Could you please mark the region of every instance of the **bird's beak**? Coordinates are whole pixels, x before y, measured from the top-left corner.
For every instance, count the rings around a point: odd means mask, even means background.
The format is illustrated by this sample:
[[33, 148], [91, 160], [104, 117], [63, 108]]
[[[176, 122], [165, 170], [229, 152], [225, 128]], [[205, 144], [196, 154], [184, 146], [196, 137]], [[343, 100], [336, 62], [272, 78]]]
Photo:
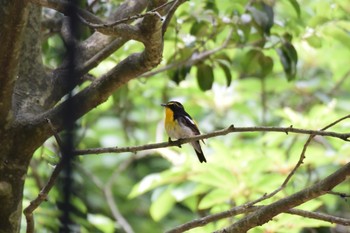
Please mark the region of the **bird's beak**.
[[166, 104], [161, 104], [161, 106], [166, 107], [168, 105]]

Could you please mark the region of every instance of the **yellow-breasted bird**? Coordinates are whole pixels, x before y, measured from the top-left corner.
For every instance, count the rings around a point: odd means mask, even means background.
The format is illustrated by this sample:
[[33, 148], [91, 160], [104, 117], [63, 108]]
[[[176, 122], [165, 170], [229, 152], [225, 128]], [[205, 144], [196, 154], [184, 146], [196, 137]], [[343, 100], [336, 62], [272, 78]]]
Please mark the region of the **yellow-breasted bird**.
[[[179, 139], [201, 134], [197, 126], [189, 114], [185, 110], [182, 104], [176, 101], [170, 101], [167, 103], [162, 105], [165, 109], [165, 128], [167, 133], [169, 137], [169, 142], [172, 138]], [[196, 153], [200, 162], [207, 162], [205, 157], [202, 151], [199, 141], [190, 142]]]

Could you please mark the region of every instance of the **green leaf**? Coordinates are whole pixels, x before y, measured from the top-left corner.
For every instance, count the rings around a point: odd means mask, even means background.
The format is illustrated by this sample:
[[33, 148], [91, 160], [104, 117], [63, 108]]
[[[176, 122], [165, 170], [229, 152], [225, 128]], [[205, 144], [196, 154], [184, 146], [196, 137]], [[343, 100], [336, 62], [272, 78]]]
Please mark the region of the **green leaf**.
[[161, 173], [156, 173], [148, 175], [141, 180], [138, 184], [134, 185], [128, 197], [129, 198], [133, 198], [137, 196], [141, 195], [157, 187], [170, 183], [175, 183], [184, 179], [184, 171], [184, 167], [180, 168], [176, 168], [169, 170], [167, 170]]
[[167, 188], [166, 190], [162, 189], [160, 189], [156, 190], [152, 198], [152, 199], [156, 200], [152, 202], [150, 209], [150, 214], [152, 218], [156, 221], [160, 221], [163, 217], [167, 215], [174, 205], [175, 203], [175, 199], [171, 193], [171, 189]]
[[350, 42], [350, 37], [349, 32], [348, 32], [342, 28], [336, 25], [332, 25], [324, 28], [323, 33], [336, 40], [349, 49], [350, 49], [350, 45], [349, 40]]
[[219, 56], [215, 57], [215, 60], [222, 69], [224, 73], [226, 78], [227, 86], [230, 86], [232, 79], [232, 75], [230, 70], [232, 66], [231, 63], [231, 59], [225, 54], [220, 54]]
[[271, 57], [263, 55], [259, 57], [259, 62], [262, 69], [262, 76], [265, 77], [271, 73], [273, 68], [273, 59]]
[[204, 8], [207, 9], [213, 10], [217, 15], [219, 12], [219, 8], [218, 10], [215, 0], [207, 0], [206, 4]]
[[277, 48], [276, 50], [278, 54], [288, 81], [294, 80], [296, 75], [297, 70], [296, 66], [297, 66], [298, 57], [297, 52], [292, 44], [288, 42], [284, 42], [281, 47]]
[[200, 64], [202, 65], [197, 65], [197, 81], [200, 88], [200, 89], [204, 91], [209, 90], [212, 88], [213, 80], [214, 82], [214, 76], [213, 69], [211, 66], [204, 64]]
[[296, 12], [298, 17], [300, 17], [301, 12], [299, 2], [298, 4], [297, 0], [289, 0], [289, 1], [292, 5]]
[[313, 34], [304, 38], [307, 42], [308, 44], [314, 48], [321, 48], [322, 46], [322, 38], [321, 38], [315, 34]]
[[269, 5], [262, 2], [261, 4], [254, 6], [248, 6], [247, 9], [252, 15], [254, 19], [254, 20], [257, 24], [263, 31], [265, 33], [268, 35], [270, 34], [270, 29], [272, 28], [274, 21], [274, 15], [273, 8]]
[[192, 26], [190, 30], [190, 34], [196, 36], [196, 37], [200, 37], [206, 35], [208, 31], [209, 26], [208, 25], [206, 22], [202, 21], [198, 22], [195, 22]]
[[178, 84], [185, 79], [188, 73], [190, 72], [191, 68], [190, 66], [183, 66], [175, 70], [174, 75], [173, 73], [172, 80], [177, 84]]
[[271, 57], [265, 56], [263, 52], [261, 50], [255, 49], [251, 49], [253, 50], [248, 51], [245, 55], [241, 62], [242, 73], [242, 77], [260, 77], [258, 78], [264, 77], [271, 73], [273, 66], [273, 61]]
[[231, 195], [227, 190], [219, 189], [215, 189], [208, 194], [201, 200], [199, 205], [199, 209], [207, 209], [212, 207], [218, 204], [227, 202], [231, 197]]
[[227, 86], [230, 86], [232, 80], [232, 76], [230, 70], [231, 69], [227, 66], [221, 63], [219, 63], [219, 65], [222, 69], [224, 73], [226, 78]]
[[245, 53], [244, 55], [240, 62], [241, 62], [241, 67], [243, 75], [244, 76], [250, 76], [257, 73], [256, 71], [257, 69], [258, 64], [257, 63], [257, 57], [259, 57], [261, 53], [261, 51], [256, 49], [252, 49]]

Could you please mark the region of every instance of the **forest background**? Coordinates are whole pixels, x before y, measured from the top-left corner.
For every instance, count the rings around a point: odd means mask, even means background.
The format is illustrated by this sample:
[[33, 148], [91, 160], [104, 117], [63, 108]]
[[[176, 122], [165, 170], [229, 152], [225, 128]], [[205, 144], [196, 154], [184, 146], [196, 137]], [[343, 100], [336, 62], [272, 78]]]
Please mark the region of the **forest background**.
[[[69, 91], [73, 91], [75, 127], [75, 153], [71, 199], [73, 209], [70, 228], [80, 232], [194, 232], [245, 232], [350, 232], [350, 184], [346, 180], [350, 172], [349, 132], [350, 46], [350, 3], [342, 0], [224, 1], [207, 0], [175, 1], [90, 0], [80, 2], [77, 9], [67, 2], [58, 0], [1, 1], [0, 63], [7, 71], [1, 75], [1, 158], [0, 175], [1, 205], [12, 211], [2, 211], [0, 225], [5, 232], [30, 232], [30, 224], [34, 219], [35, 232], [58, 232], [61, 225], [64, 176], [53, 173], [61, 162], [62, 145], [58, 141], [66, 136], [60, 115]], [[220, 135], [208, 135], [202, 148], [209, 163], [199, 163], [192, 148], [186, 144], [179, 148], [177, 143], [167, 143], [167, 136], [164, 130], [164, 109], [159, 105], [170, 100], [180, 101], [196, 121], [203, 134], [218, 131]], [[78, 47], [73, 87], [66, 84], [64, 76], [69, 77], [67, 63], [72, 41], [68, 26], [71, 7], [77, 11], [75, 20], [80, 26], [79, 36], [74, 41]], [[53, 188], [37, 199], [40, 203], [22, 215], [21, 203], [25, 210], [45, 187], [50, 177], [56, 179]], [[142, 146], [166, 141], [147, 150]], [[7, 12], [19, 14], [15, 20]]]

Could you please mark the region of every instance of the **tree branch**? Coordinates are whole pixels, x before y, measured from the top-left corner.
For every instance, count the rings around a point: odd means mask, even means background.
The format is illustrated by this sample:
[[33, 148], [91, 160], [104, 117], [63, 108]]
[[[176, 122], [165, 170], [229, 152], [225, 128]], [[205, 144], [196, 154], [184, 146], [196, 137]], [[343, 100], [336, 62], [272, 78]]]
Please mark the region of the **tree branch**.
[[255, 210], [259, 208], [259, 207], [243, 205], [242, 206], [238, 206], [234, 207], [229, 210], [215, 214], [209, 215], [199, 219], [196, 219], [176, 227], [168, 231], [165, 232], [167, 233], [181, 233], [191, 229], [207, 225], [209, 223], [237, 215], [250, 212]]
[[343, 218], [334, 216], [327, 214], [316, 212], [312, 212], [303, 210], [295, 209], [291, 209], [287, 211], [284, 212], [287, 213], [300, 216], [307, 218], [315, 219], [332, 223], [334, 223], [345, 226], [350, 226], [350, 219]]
[[[253, 206], [241, 205], [243, 206], [238, 206], [226, 211], [215, 214], [210, 215], [197, 219], [188, 222], [178, 226], [166, 232], [167, 233], [180, 233], [199, 227], [204, 226], [212, 222], [218, 221], [222, 219], [232, 217], [240, 214], [249, 213], [256, 211], [267, 206]], [[283, 212], [286, 213], [301, 216], [307, 218], [315, 219], [332, 223], [336, 223], [340, 225], [349, 226], [350, 224], [350, 219], [343, 218], [330, 215], [322, 213], [308, 211], [296, 209], [291, 209]]]
[[68, 16], [69, 16], [70, 12], [67, 10], [74, 8], [75, 10], [81, 18], [83, 18], [89, 22], [102, 23], [102, 20], [90, 12], [80, 8], [68, 1], [58, 0], [29, 0], [33, 3], [47, 8], [53, 9]]
[[188, 0], [175, 0], [177, 1], [168, 2], [170, 3], [174, 2], [171, 7], [167, 13], [166, 17], [163, 24], [162, 29], [163, 35], [164, 35], [173, 16], [178, 7], [186, 1]]
[[[305, 157], [305, 153], [308, 146], [311, 141], [315, 136], [314, 134], [311, 134], [304, 146], [299, 159], [297, 163], [293, 169], [288, 175], [280, 187], [268, 194], [266, 194], [259, 198], [253, 201], [247, 203], [241, 206], [238, 206], [226, 211], [216, 214], [213, 216], [207, 216], [208, 220], [212, 220], [213, 221], [232, 216], [234, 215], [230, 213], [235, 213], [236, 210], [242, 208], [248, 210], [245, 212], [252, 211], [256, 211], [258, 207], [254, 206], [257, 203], [272, 197], [273, 196], [285, 188], [285, 187], [291, 178], [302, 163], [302, 162]], [[205, 224], [202, 224], [202, 219], [198, 220], [195, 220], [188, 223], [186, 223], [177, 227], [170, 231], [170, 232], [174, 233], [176, 232], [180, 232], [196, 227], [204, 225], [209, 222], [205, 221], [204, 220]], [[321, 132], [329, 128], [350, 117], [350, 115], [341, 118], [333, 122], [325, 127], [321, 129]], [[331, 193], [331, 190], [330, 192], [327, 193]], [[288, 210], [291, 211], [293, 210]]]
[[198, 63], [199, 62], [204, 60], [216, 53], [217, 53], [226, 48], [227, 48], [228, 44], [233, 32], [233, 29], [231, 29], [222, 45], [216, 48], [209, 50], [203, 51], [199, 53], [194, 53], [188, 58], [184, 60], [180, 61], [174, 62], [158, 69], [158, 70], [148, 72], [142, 75], [142, 77], [150, 77], [162, 72], [172, 69], [175, 69], [181, 67], [190, 67]]
[[107, 182], [102, 182], [101, 180], [88, 170], [82, 166], [78, 166], [79, 169], [92, 180], [95, 185], [100, 189], [103, 194], [105, 198], [109, 208], [114, 218], [123, 229], [126, 233], [133, 233], [134, 231], [131, 226], [125, 218], [120, 212], [117, 204], [114, 198], [112, 190], [113, 190], [113, 184], [117, 179], [120, 174], [134, 161], [138, 159], [142, 158], [147, 154], [143, 153], [145, 154], [140, 154], [134, 155], [123, 161], [115, 170], [112, 175], [108, 178]]
[[[153, 14], [145, 17], [141, 23], [140, 28], [144, 34], [145, 40], [145, 50], [141, 53], [136, 53], [129, 56], [100, 78], [92, 82], [89, 87], [86, 88], [74, 96], [71, 100], [76, 108], [72, 114], [74, 119], [77, 119], [104, 101], [118, 88], [130, 80], [148, 71], [158, 65], [161, 61], [163, 48], [162, 25], [160, 18], [157, 15]], [[37, 117], [32, 123], [39, 126], [43, 130], [48, 131], [48, 128], [43, 119], [50, 119], [57, 130], [62, 130], [63, 121], [61, 117], [64, 111], [64, 106], [68, 103], [65, 101], [51, 110]]]
[[[155, 13], [159, 10], [176, 1], [169, 1], [171, 2], [167, 2], [147, 12], [142, 14], [138, 14], [126, 17], [115, 21], [110, 23], [102, 23], [98, 24], [89, 22], [87, 21], [83, 18], [83, 20], [82, 22], [88, 26], [93, 28], [97, 30], [103, 28], [112, 28], [118, 25], [141, 18], [145, 17], [147, 15]], [[160, 14], [159, 17], [161, 17]]]
[[[192, 137], [181, 139], [175, 141], [158, 143], [148, 144], [139, 146], [123, 147], [91, 148], [93, 149], [78, 150], [73, 153], [76, 155], [96, 154], [109, 153], [117, 153], [130, 152], [134, 153], [140, 151], [154, 149], [169, 147], [174, 146], [179, 146], [183, 144], [191, 142], [210, 138], [220, 136], [226, 135], [231, 133], [246, 132], [282, 132], [287, 134], [292, 133], [308, 135], [315, 135], [333, 137], [341, 139], [345, 141], [349, 141], [350, 133], [338, 133], [329, 131], [315, 130], [309, 130], [290, 127], [263, 127], [265, 126], [257, 127], [235, 127], [232, 125], [225, 129], [216, 131], [206, 134], [197, 135]], [[349, 118], [349, 115], [344, 118]]]
[[243, 232], [245, 232], [252, 228], [265, 223], [269, 221], [274, 217], [279, 214], [297, 206], [310, 200], [325, 194], [339, 184], [346, 180], [350, 175], [350, 162], [327, 177], [313, 185], [290, 196], [281, 199], [269, 205], [264, 207], [249, 215], [245, 217], [228, 227], [221, 230], [216, 231], [216, 233]]
[[[79, 44], [79, 50], [81, 53], [77, 60], [78, 68], [77, 74], [82, 75], [86, 74], [89, 70], [99, 64], [105, 58], [124, 45], [127, 39], [113, 37], [104, 35], [98, 32], [95, 32], [87, 39]], [[45, 79], [51, 81], [52, 85], [48, 87], [49, 91], [51, 94], [45, 98], [45, 109], [51, 108], [53, 106], [66, 94], [70, 91], [68, 85], [69, 82], [63, 77], [67, 77], [67, 62], [64, 61], [60, 67], [55, 70]], [[113, 21], [123, 18], [142, 12], [148, 4], [148, 0], [141, 0], [137, 1], [129, 0], [125, 0], [113, 13], [113, 14], [109, 19]], [[64, 1], [52, 0], [33, 0], [33, 1], [54, 9], [59, 10], [64, 7], [59, 3], [63, 2], [68, 3]], [[95, 16], [88, 12], [84, 18], [90, 22], [101, 23], [103, 22], [100, 20], [95, 20]], [[84, 10], [80, 9], [79, 15], [82, 16]], [[78, 86], [84, 79], [79, 79]]]
[[[34, 218], [33, 214], [34, 210], [38, 208], [41, 203], [47, 199], [48, 194], [54, 185], [58, 177], [64, 166], [64, 160], [61, 158], [59, 162], [55, 167], [48, 181], [44, 187], [43, 187], [38, 195], [34, 200], [30, 202], [30, 205], [23, 210], [23, 212], [26, 218], [27, 226], [26, 233], [34, 233], [35, 231]], [[62, 152], [63, 149], [63, 145], [62, 141], [58, 135], [50, 120], [48, 119], [47, 118], [47, 123], [48, 123], [56, 140], [59, 147]]]

